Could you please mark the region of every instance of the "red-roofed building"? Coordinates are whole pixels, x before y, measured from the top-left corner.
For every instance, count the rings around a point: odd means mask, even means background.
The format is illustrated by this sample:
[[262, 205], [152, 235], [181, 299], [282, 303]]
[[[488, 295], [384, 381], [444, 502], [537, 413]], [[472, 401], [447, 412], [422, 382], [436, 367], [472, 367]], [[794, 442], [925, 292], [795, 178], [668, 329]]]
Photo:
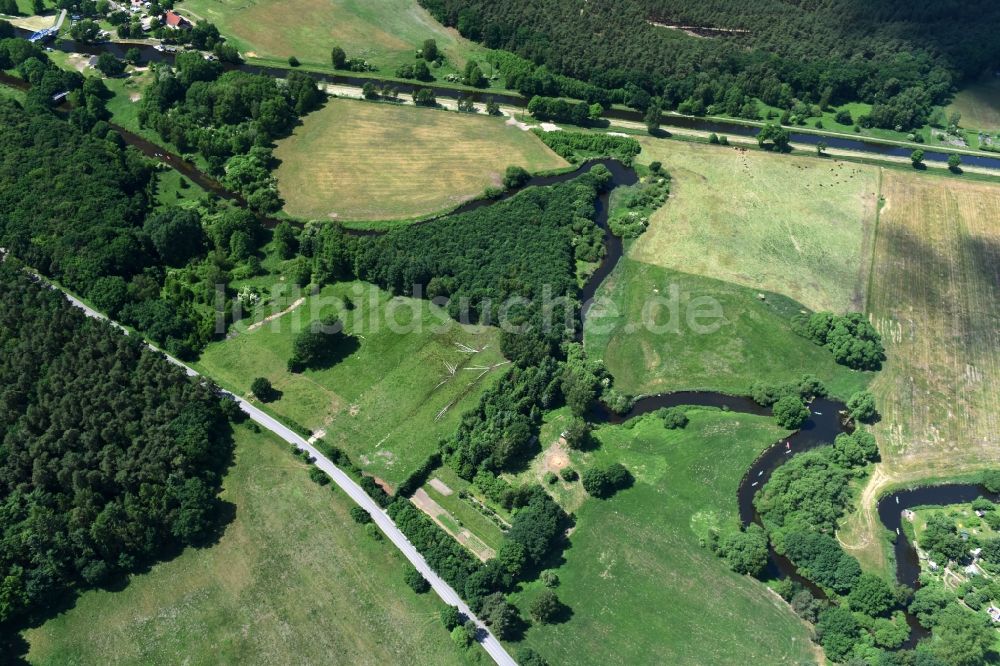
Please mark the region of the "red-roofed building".
[[169, 27], [177, 29], [187, 29], [191, 28], [191, 24], [189, 21], [178, 14], [170, 10], [165, 13], [165, 24]]

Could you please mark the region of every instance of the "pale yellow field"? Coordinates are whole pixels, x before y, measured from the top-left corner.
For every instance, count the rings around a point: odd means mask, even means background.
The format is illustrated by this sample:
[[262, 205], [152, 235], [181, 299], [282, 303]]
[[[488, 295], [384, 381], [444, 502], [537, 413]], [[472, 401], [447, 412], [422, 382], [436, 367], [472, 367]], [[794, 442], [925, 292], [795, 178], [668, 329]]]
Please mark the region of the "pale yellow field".
[[177, 5], [179, 10], [191, 17], [210, 20], [245, 56], [283, 60], [295, 54], [303, 64], [331, 66], [330, 51], [337, 44], [350, 56], [365, 59], [384, 73], [391, 74], [397, 65], [413, 61], [415, 52], [425, 39], [433, 38], [448, 60], [457, 67], [463, 67], [469, 54], [479, 50], [475, 45], [459, 37], [456, 31], [445, 28], [414, 0], [185, 0]]
[[861, 512], [850, 520], [841, 538], [867, 563], [877, 567], [885, 560], [884, 544], [871, 538], [875, 525], [873, 511], [878, 492], [894, 484], [937, 477], [946, 477], [1000, 465], [1000, 186], [886, 171], [882, 180], [885, 205], [880, 216], [869, 314], [883, 335], [889, 359], [872, 384], [883, 419], [875, 427], [883, 459], [863, 496]]
[[505, 167], [517, 164], [531, 171], [548, 170], [568, 165], [531, 133], [506, 124], [502, 118], [334, 98], [321, 110], [309, 114], [291, 136], [279, 142], [275, 155], [282, 162], [276, 172], [281, 193], [286, 202], [285, 210], [296, 216], [315, 219], [369, 220], [410, 218], [446, 210], [482, 193], [486, 187], [500, 185]]
[[770, 154], [762, 151], [645, 139], [640, 161], [660, 160], [673, 179], [670, 202], [654, 214], [647, 232], [630, 248], [631, 259], [786, 295], [815, 310], [850, 311], [863, 309], [879, 175], [876, 168], [838, 161]]

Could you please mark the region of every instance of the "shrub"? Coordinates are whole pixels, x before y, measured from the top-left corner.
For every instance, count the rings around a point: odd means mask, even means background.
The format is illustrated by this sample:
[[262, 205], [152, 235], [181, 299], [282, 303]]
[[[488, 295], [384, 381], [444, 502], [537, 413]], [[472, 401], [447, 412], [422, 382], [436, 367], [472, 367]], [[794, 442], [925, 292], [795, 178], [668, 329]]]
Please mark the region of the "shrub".
[[440, 615], [442, 623], [448, 631], [451, 631], [457, 627], [460, 627], [463, 623], [464, 617], [457, 607], [450, 605], [443, 609], [442, 608]]
[[309, 475], [311, 480], [321, 486], [328, 485], [331, 481], [329, 476], [316, 466], [310, 468]]
[[293, 56], [289, 56], [288, 61], [289, 66], [294, 67], [298, 67], [300, 66], [300, 62], [297, 58], [296, 56], [292, 55]]
[[506, 168], [505, 174], [503, 180], [503, 185], [508, 189], [515, 189], [521, 187], [527, 183], [531, 177], [529, 172], [520, 166], [512, 165]]
[[372, 522], [372, 518], [368, 511], [360, 506], [356, 505], [350, 508], [350, 515], [355, 522], [359, 524], [367, 524]]
[[558, 586], [560, 581], [558, 575], [554, 571], [548, 570], [544, 570], [541, 575], [540, 578], [543, 584], [547, 587], [553, 588]]
[[418, 570], [409, 564], [404, 575], [407, 584], [415, 593], [422, 594], [428, 592], [431, 588], [430, 584]]
[[550, 471], [544, 475], [544, 480], [546, 484], [550, 485], [554, 484], [558, 481], [558, 477], [555, 473]]
[[680, 429], [686, 427], [689, 421], [685, 411], [678, 407], [675, 407], [664, 410], [663, 419], [664, 426], [668, 429]]
[[577, 480], [579, 476], [575, 469], [567, 467], [562, 470], [560, 474], [563, 480], [568, 482], [572, 482]]

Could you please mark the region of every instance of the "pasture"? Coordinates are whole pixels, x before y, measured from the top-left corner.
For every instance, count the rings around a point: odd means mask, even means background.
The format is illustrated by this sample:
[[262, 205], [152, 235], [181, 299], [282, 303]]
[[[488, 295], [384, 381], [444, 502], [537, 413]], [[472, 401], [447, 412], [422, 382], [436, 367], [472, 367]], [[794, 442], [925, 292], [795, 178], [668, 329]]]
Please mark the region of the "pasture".
[[1000, 262], [1000, 186], [940, 179], [925, 175], [885, 171], [883, 184], [884, 206], [880, 217], [869, 311], [871, 318], [884, 337], [888, 361], [872, 383], [882, 420], [874, 427], [883, 459], [866, 488], [859, 511], [850, 517], [840, 537], [864, 565], [884, 566], [889, 548], [879, 534], [873, 505], [881, 489], [927, 478], [949, 478], [1000, 466]]
[[[803, 373], [819, 376], [834, 396], [845, 398], [871, 381], [871, 373], [854, 371], [836, 364], [830, 352], [792, 331], [791, 319], [803, 310], [803, 306], [780, 294], [758, 291], [731, 283], [669, 269], [625, 257], [597, 292], [597, 302], [588, 315], [583, 334], [589, 356], [603, 359], [619, 388], [634, 395], [700, 389], [747, 395], [753, 381], [784, 382], [798, 379]], [[633, 247], [640, 247], [647, 239], [643, 235]]]
[[369, 220], [413, 218], [447, 210], [481, 194], [488, 186], [500, 186], [505, 168], [517, 164], [532, 172], [559, 168], [568, 165], [531, 133], [506, 124], [499, 118], [334, 98], [323, 108], [308, 115], [291, 136], [280, 141], [274, 155], [282, 162], [276, 171], [280, 191], [286, 202], [285, 210], [295, 216], [314, 219]]
[[753, 149], [720, 147], [688, 142], [667, 142], [644, 138], [640, 162], [660, 161], [672, 177], [670, 201], [652, 215], [648, 230], [629, 250], [630, 258], [674, 270], [724, 280], [755, 289], [784, 294], [813, 310], [862, 311], [877, 202], [877, 168], [830, 159], [824, 160], [773, 154]]
[[353, 503], [340, 491], [311, 483], [304, 463], [275, 438], [238, 427], [235, 461], [225, 480], [222, 498], [234, 507], [235, 515], [218, 542], [207, 548], [189, 548], [170, 561], [153, 565], [148, 572], [134, 576], [122, 591], [93, 590], [82, 595], [74, 607], [26, 634], [32, 664], [294, 664], [328, 662], [332, 654], [346, 663], [366, 664], [416, 662], [431, 664], [463, 664], [478, 657], [475, 651], [465, 656], [454, 645], [437, 616], [444, 604], [433, 594], [415, 595], [404, 582], [404, 559], [388, 541], [376, 541], [347, 515]]
[[[328, 286], [296, 307], [298, 294], [287, 294], [260, 308], [253, 318], [237, 325], [227, 340], [211, 343], [195, 366], [223, 386], [245, 396], [255, 377], [267, 377], [282, 396], [264, 408], [313, 432], [322, 431], [326, 441], [345, 450], [356, 465], [394, 486], [404, 479], [436, 449], [439, 438], [454, 434], [461, 414], [476, 405], [482, 391], [507, 368], [498, 350], [496, 329], [479, 329], [454, 323], [443, 310], [423, 300], [395, 297], [369, 284], [356, 282]], [[337, 312], [351, 338], [340, 360], [320, 368], [292, 374], [286, 368], [296, 334], [322, 317]], [[252, 323], [281, 312], [286, 313], [251, 330]], [[345, 298], [356, 304], [350, 311], [344, 307]]]
[[[785, 433], [768, 418], [691, 408], [689, 425], [684, 430], [667, 430], [653, 414], [623, 426], [605, 426], [594, 431], [601, 447], [591, 453], [571, 452], [572, 465], [581, 471], [594, 464], [621, 461], [637, 479], [634, 486], [607, 500], [586, 499], [575, 511], [577, 520], [564, 561], [554, 569], [560, 578], [556, 593], [572, 610], [572, 616], [562, 624], [532, 626], [525, 641], [552, 664], [660, 663], [665, 664], [803, 664], [817, 661], [807, 628], [779, 597], [751, 577], [737, 575], [699, 541], [713, 528], [726, 532], [739, 526], [735, 493], [740, 479], [757, 455]], [[542, 588], [538, 581], [514, 595], [523, 611]]]
[[285, 61], [294, 54], [304, 65], [331, 66], [330, 51], [336, 44], [345, 50], [348, 56], [366, 59], [384, 74], [392, 75], [397, 65], [414, 62], [415, 54], [425, 39], [433, 38], [450, 63], [460, 71], [470, 55], [481, 49], [460, 37], [456, 31], [445, 28], [414, 0], [278, 0], [185, 0], [177, 6], [182, 15], [210, 20], [245, 57]]

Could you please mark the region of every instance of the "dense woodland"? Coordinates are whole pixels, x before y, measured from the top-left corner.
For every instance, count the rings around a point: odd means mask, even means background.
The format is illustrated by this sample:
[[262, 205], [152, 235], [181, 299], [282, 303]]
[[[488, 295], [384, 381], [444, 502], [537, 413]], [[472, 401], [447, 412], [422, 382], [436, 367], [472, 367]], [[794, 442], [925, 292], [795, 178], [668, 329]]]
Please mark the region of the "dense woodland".
[[[521, 64], [507, 58], [500, 68], [506, 84], [527, 95], [572, 96], [603, 104], [617, 101], [644, 111], [659, 96], [664, 106], [696, 114], [710, 112], [757, 118], [756, 99], [787, 110], [797, 103], [825, 105], [861, 100], [875, 105], [866, 123], [881, 127], [908, 129], [925, 123], [932, 106], [946, 101], [954, 86], [1000, 64], [1000, 39], [994, 27], [1000, 22], [1000, 6], [989, 0], [911, 1], [895, 0], [875, 4], [861, 0], [801, 3], [779, 0], [686, 2], [682, 0], [619, 0], [585, 3], [574, 0], [513, 0], [500, 3], [483, 0], [420, 0], [437, 19], [486, 46], [515, 53], [528, 61]], [[712, 34], [711, 38], [692, 37], [681, 31], [652, 25], [653, 21], [746, 31]]]
[[184, 544], [198, 543], [212, 536], [218, 514], [216, 495], [231, 455], [229, 427], [221, 403], [209, 385], [189, 379], [184, 372], [111, 326], [88, 318], [56, 291], [32, 282], [12, 258], [0, 266], [0, 568], [0, 627], [44, 612], [72, 588], [100, 585]]

